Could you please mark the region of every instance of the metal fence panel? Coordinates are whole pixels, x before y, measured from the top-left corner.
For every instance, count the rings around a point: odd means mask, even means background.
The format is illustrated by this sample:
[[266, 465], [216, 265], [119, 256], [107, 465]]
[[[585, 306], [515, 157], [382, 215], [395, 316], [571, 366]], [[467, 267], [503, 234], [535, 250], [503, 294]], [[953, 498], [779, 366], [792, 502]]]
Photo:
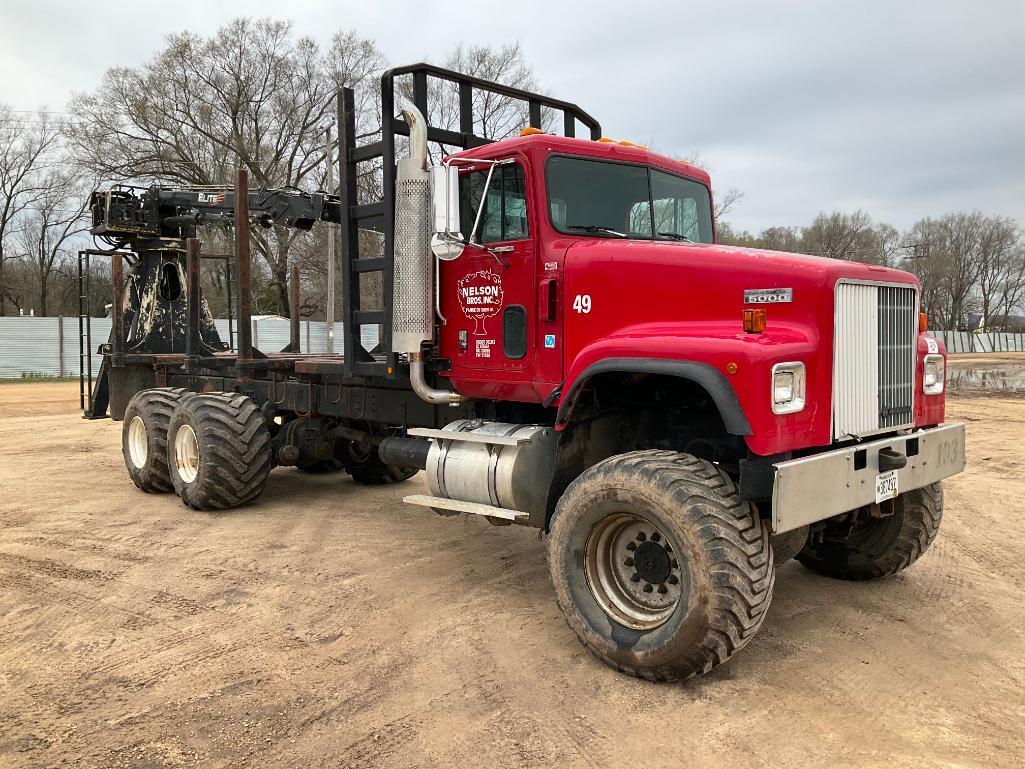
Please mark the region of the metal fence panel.
[[[77, 317], [0, 317], [0, 378], [17, 378], [36, 375], [73, 377], [79, 375], [79, 354], [78, 321]], [[982, 334], [953, 331], [929, 331], [932, 336], [943, 341], [949, 354], [970, 353], [1025, 351], [1025, 334], [993, 333]], [[287, 319], [263, 318], [253, 321], [253, 343], [264, 352], [277, 352], [289, 343], [289, 323]], [[302, 321], [300, 325], [300, 339], [302, 352], [325, 353], [327, 349], [327, 324], [320, 321]], [[91, 318], [92, 342], [91, 358], [94, 377], [98, 373], [102, 358], [96, 352], [98, 347], [109, 340], [111, 318]], [[379, 328], [372, 326], [361, 327], [361, 339], [366, 349], [371, 350], [378, 344]], [[215, 324], [223, 341], [229, 342], [229, 327], [226, 319], [216, 319]], [[341, 353], [343, 334], [342, 324], [335, 323], [335, 353]], [[59, 343], [63, 336], [63, 350]]]
[[[60, 376], [62, 372], [58, 342], [60, 318], [14, 317], [0, 317], [0, 377], [19, 377], [27, 375]], [[77, 342], [77, 319], [71, 336]], [[65, 331], [71, 331], [71, 323], [65, 320]]]
[[954, 331], [930, 331], [929, 334], [942, 341], [949, 354], [1004, 352], [1020, 352], [1025, 351], [1025, 334], [1015, 333], [974, 333]]

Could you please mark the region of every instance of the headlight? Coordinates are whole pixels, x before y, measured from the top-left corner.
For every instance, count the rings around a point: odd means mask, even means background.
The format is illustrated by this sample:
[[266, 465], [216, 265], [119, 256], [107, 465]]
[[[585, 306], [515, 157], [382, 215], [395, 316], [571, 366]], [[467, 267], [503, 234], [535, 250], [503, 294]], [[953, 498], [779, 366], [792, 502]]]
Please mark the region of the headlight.
[[923, 392], [928, 395], [934, 395], [943, 393], [944, 389], [945, 373], [945, 364], [943, 356], [938, 354], [928, 354], [924, 360]]
[[804, 408], [806, 392], [806, 374], [805, 365], [799, 361], [774, 364], [772, 371], [772, 411], [776, 414], [786, 414], [798, 412]]

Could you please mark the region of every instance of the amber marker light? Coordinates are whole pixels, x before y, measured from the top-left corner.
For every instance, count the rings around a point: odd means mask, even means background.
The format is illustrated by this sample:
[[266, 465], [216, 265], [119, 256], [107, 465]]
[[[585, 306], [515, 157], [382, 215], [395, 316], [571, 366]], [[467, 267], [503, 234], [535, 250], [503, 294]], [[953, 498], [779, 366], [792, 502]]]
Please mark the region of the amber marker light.
[[926, 312], [919, 312], [919, 331], [925, 333], [928, 329], [928, 317]]
[[522, 129], [519, 135], [522, 137], [541, 134], [545, 133], [541, 129], [534, 127], [527, 127]]
[[763, 333], [766, 327], [766, 311], [760, 308], [758, 309], [743, 309], [743, 328], [746, 333]]
[[738, 367], [737, 363], [733, 362], [729, 362], [726, 367], [726, 369], [729, 374], [734, 374], [738, 371]]

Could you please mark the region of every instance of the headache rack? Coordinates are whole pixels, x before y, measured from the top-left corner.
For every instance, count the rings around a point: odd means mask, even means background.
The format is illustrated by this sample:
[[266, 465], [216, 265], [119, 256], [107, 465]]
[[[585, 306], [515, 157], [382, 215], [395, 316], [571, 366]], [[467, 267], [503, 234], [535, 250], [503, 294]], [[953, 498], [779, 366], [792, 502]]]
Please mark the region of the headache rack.
[[[355, 97], [352, 88], [339, 89], [337, 96], [339, 195], [267, 190], [249, 191], [247, 170], [239, 168], [234, 188], [208, 192], [189, 190], [191, 203], [183, 203], [183, 191], [153, 188], [160, 200], [133, 209], [141, 188], [121, 186], [94, 195], [92, 231], [120, 251], [125, 248], [140, 255], [132, 269], [146, 269], [142, 255], [159, 252], [165, 256], [148, 260], [165, 268], [169, 237], [178, 239], [186, 301], [174, 313], [173, 332], [126, 344], [134, 320], [131, 296], [124, 317], [125, 284], [120, 257], [113, 258], [113, 325], [110, 338], [99, 350], [109, 357], [83, 397], [90, 417], [102, 417], [112, 371], [146, 363], [157, 371], [157, 382], [165, 386], [186, 376], [191, 385], [228, 389], [269, 376], [273, 387], [284, 388], [286, 399], [293, 377], [303, 386], [303, 411], [312, 410], [318, 398], [312, 387], [322, 377], [323, 396], [337, 405], [347, 387], [366, 387], [367, 380], [384, 380], [393, 389], [408, 377], [404, 358], [393, 352], [391, 308], [393, 300], [396, 148], [411, 129], [396, 113], [397, 101], [405, 95], [427, 119], [427, 139], [448, 153], [481, 146], [505, 137], [489, 137], [476, 129], [484, 123], [473, 107], [481, 92], [496, 95], [523, 106], [525, 125], [541, 128], [561, 114], [562, 134], [576, 137], [578, 122], [595, 141], [601, 134], [599, 122], [574, 104], [422, 63], [387, 70], [381, 78], [381, 135], [366, 143], [357, 143]], [[198, 241], [186, 241], [197, 225], [216, 220], [193, 216], [196, 210], [213, 211], [228, 222], [249, 221], [251, 213], [263, 213], [262, 203], [272, 192], [294, 198], [274, 210], [274, 223], [309, 228], [312, 218], [338, 223], [342, 301], [342, 355], [300, 353], [298, 276], [292, 271], [290, 344], [279, 353], [265, 353], [253, 347], [250, 244], [249, 228], [235, 226], [234, 264], [237, 353], [231, 353], [220, 340], [200, 301], [187, 300], [200, 294]], [[357, 181], [361, 164], [380, 164], [382, 196], [375, 200], [360, 199]], [[450, 128], [430, 124], [433, 102], [441, 92], [449, 98], [456, 93], [458, 124]], [[381, 275], [381, 307], [364, 306], [363, 276]], [[361, 231], [381, 234], [373, 253], [361, 253]], [[370, 351], [363, 345], [361, 328], [377, 326], [379, 343]], [[85, 349], [93, 349], [87, 323]]]
[[[378, 325], [380, 329], [380, 348], [390, 351], [392, 336], [390, 308], [393, 298], [396, 136], [409, 136], [409, 127], [404, 120], [396, 117], [396, 88], [405, 85], [412, 102], [427, 120], [427, 140], [455, 150], [464, 150], [490, 143], [496, 139], [475, 133], [474, 101], [476, 92], [482, 91], [525, 103], [528, 126], [541, 128], [545, 110], [561, 113], [563, 136], [575, 137], [579, 121], [594, 141], [601, 137], [600, 124], [575, 104], [422, 63], [386, 70], [381, 81], [381, 137], [375, 142], [356, 145], [354, 94], [348, 87], [340, 90], [338, 100], [340, 194], [343, 201], [340, 230], [342, 263], [341, 277], [344, 294], [343, 325], [343, 351], [347, 375], [383, 375], [394, 361], [381, 363], [373, 360], [361, 344], [360, 326]], [[458, 95], [458, 130], [431, 125], [431, 80], [455, 89]], [[381, 200], [358, 205], [356, 182], [359, 164], [381, 160], [384, 169]], [[360, 277], [369, 273], [382, 273], [383, 308], [364, 309], [361, 304]], [[359, 232], [363, 228], [383, 233], [383, 255], [362, 259], [359, 250]]]

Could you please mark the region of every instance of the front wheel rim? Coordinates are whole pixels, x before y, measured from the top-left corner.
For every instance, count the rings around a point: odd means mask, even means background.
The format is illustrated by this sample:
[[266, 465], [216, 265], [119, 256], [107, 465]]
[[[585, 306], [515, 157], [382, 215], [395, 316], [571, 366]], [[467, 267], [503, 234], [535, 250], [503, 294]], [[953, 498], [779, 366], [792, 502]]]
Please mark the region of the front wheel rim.
[[175, 463], [176, 471], [183, 482], [192, 483], [198, 475], [199, 469], [199, 451], [198, 440], [194, 430], [190, 425], [182, 424], [175, 434]]
[[137, 415], [132, 418], [129, 424], [128, 433], [128, 443], [130, 459], [136, 469], [142, 469], [146, 464], [148, 457], [148, 435], [145, 423], [141, 416]]
[[600, 520], [590, 534], [585, 547], [585, 574], [591, 593], [602, 610], [615, 621], [633, 629], [650, 630], [664, 624], [680, 604], [683, 596], [684, 575], [679, 565], [676, 547], [656, 525], [644, 517], [629, 513], [617, 513]]

